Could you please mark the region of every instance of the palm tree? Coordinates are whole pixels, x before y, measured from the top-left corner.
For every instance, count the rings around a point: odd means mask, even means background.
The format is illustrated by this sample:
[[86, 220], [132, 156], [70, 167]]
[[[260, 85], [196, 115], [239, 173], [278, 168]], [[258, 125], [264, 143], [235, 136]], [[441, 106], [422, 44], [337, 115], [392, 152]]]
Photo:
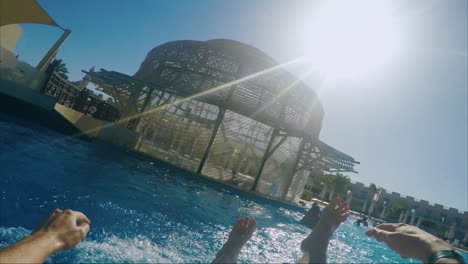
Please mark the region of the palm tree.
[[344, 194], [347, 185], [348, 185], [350, 181], [349, 177], [339, 173], [337, 173], [337, 174], [333, 176], [333, 180], [335, 189], [335, 192], [338, 194]]
[[62, 59], [57, 59], [53, 62], [56, 64], [55, 71], [56, 72], [63, 78], [67, 80], [68, 80], [68, 74], [69, 72], [67, 68], [65, 63], [64, 63]]
[[343, 195], [346, 187], [349, 183], [350, 181], [348, 177], [339, 173], [335, 174], [337, 175], [329, 175], [329, 185], [331, 190], [329, 196], [329, 200], [330, 200], [336, 195], [334, 194]]

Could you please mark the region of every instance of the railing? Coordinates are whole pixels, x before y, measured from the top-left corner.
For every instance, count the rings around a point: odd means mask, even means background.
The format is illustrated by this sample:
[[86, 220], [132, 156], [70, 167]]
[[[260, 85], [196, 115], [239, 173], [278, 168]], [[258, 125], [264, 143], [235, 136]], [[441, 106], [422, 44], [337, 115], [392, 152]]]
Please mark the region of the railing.
[[100, 99], [93, 96], [88, 92], [90, 91], [86, 89], [79, 93], [81, 94], [75, 99], [75, 103], [72, 108], [77, 111], [81, 112], [86, 115], [90, 116], [97, 119], [112, 122], [119, 120], [121, 114], [119, 109], [112, 105]]
[[121, 112], [118, 108], [103, 100], [92, 95], [90, 90], [72, 84], [57, 73], [52, 69], [48, 69], [50, 76], [42, 91], [46, 94], [57, 99], [58, 103], [82, 113], [97, 119], [112, 122], [116, 121], [120, 119]]

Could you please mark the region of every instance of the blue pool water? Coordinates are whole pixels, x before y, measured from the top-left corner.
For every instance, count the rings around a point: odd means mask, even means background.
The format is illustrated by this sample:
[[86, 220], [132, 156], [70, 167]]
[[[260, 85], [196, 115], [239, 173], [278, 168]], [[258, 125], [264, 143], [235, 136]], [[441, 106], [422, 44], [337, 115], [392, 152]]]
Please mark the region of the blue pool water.
[[[299, 244], [309, 231], [298, 223], [305, 210], [260, 198], [201, 178], [165, 164], [139, 158], [132, 154], [102, 143], [71, 138], [39, 126], [15, 120], [0, 114], [0, 248], [12, 243], [31, 232], [43, 217], [56, 208], [80, 210], [91, 219], [91, 230], [86, 239], [72, 250], [53, 255], [47, 262], [153, 262], [210, 262], [224, 241], [232, 224], [241, 216], [250, 216], [257, 220], [258, 230], [240, 255], [240, 262], [294, 262], [300, 258]], [[352, 224], [353, 219], [349, 219], [335, 234], [330, 246], [329, 257], [330, 262], [417, 262], [412, 260], [403, 260], [384, 245], [364, 236], [364, 228]]]

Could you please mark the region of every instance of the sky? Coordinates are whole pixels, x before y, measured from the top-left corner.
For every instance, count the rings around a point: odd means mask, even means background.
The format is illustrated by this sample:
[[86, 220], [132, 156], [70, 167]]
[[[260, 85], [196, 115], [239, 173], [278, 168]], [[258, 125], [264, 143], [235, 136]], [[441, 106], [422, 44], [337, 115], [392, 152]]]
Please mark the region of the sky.
[[[412, 1], [394, 0], [388, 3], [398, 36], [397, 49], [383, 62], [368, 73], [353, 77], [343, 78], [326, 77], [320, 87], [308, 77], [302, 77], [318, 94], [326, 110], [320, 139], [361, 162], [356, 168], [358, 174], [346, 174], [354, 181], [373, 183], [388, 190], [468, 211], [468, 156], [468, 0], [416, 0]], [[154, 47], [169, 41], [180, 40], [206, 40], [218, 38], [234, 39], [259, 48], [280, 63], [307, 56], [315, 42], [312, 24], [323, 4], [323, 0], [235, 0], [174, 0], [170, 1], [144, 0], [129, 1], [119, 0], [87, 1], [38, 0], [44, 8], [62, 27], [71, 29], [72, 33], [61, 48], [58, 56], [68, 64], [70, 80], [79, 80], [84, 75], [80, 72], [94, 66], [133, 75], [149, 51]], [[34, 65], [62, 33], [60, 29], [44, 25], [22, 24], [24, 31], [15, 51], [21, 59]], [[287, 68], [299, 77], [314, 67], [307, 63]], [[344, 47], [349, 43], [345, 40], [337, 42]]]

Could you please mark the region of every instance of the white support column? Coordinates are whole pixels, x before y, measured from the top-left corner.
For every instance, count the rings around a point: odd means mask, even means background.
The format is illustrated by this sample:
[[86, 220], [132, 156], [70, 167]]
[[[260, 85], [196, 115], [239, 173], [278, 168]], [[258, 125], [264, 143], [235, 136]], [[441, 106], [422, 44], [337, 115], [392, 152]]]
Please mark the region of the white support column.
[[416, 213], [415, 211], [412, 215], [410, 223], [410, 225], [414, 225], [415, 223]]
[[201, 160], [198, 168], [197, 171], [198, 174], [201, 174], [207, 160], [213, 144], [223, 120], [226, 109], [222, 107], [220, 107], [218, 113], [212, 132], [208, 143], [203, 156]]
[[421, 224], [424, 219], [421, 215], [418, 219], [417, 224], [416, 222], [416, 227], [418, 227], [419, 228]]
[[293, 167], [289, 176], [286, 181], [286, 185], [282, 188], [284, 188], [282, 191], [281, 198], [282, 200], [286, 200], [287, 199], [287, 195], [290, 188], [295, 174], [296, 174], [298, 166], [306, 144], [306, 138], [302, 138], [299, 147]]
[[383, 219], [384, 218], [387, 207], [386, 203], [383, 207], [383, 208], [379, 216], [380, 219]]
[[58, 51], [58, 50], [63, 43], [68, 37], [71, 33], [71, 30], [67, 29], [65, 29], [63, 34], [62, 35], [49, 50], [46, 54], [41, 60], [36, 67], [36, 68], [39, 72], [44, 71], [53, 59]]
[[362, 213], [365, 213], [366, 211], [367, 206], [368, 202], [368, 199], [366, 199], [361, 210]]
[[400, 224], [403, 220], [403, 219], [405, 212], [406, 211], [402, 210], [399, 217], [398, 222], [400, 222]]
[[407, 210], [404, 217], [403, 222], [404, 223], [408, 223], [408, 219], [410, 212], [411, 211]]
[[376, 193], [375, 192], [372, 198], [371, 196], [371, 204], [369, 208], [368, 215], [370, 216], [372, 214], [377, 203], [380, 198], [380, 197], [382, 190], [380, 189], [381, 190], [377, 190]]
[[319, 195], [320, 199], [323, 200], [325, 199], [325, 196], [328, 190], [327, 186], [323, 186], [321, 193]]
[[448, 233], [447, 235], [446, 233], [446, 237], [450, 240], [452, 240], [454, 238], [455, 234], [455, 222], [451, 227]]
[[309, 187], [311, 191], [314, 185], [314, 180], [310, 178], [313, 177], [309, 174], [308, 178], [308, 182], [306, 183], [310, 186]]
[[346, 196], [346, 203], [351, 207], [352, 196], [352, 192], [349, 190], [348, 189]]
[[369, 217], [373, 212], [374, 208], [375, 208], [376, 200], [372, 199], [371, 203], [369, 207], [368, 213]]
[[331, 190], [332, 191], [330, 191], [328, 199], [329, 199], [330, 202], [333, 198], [335, 192], [335, 188], [333, 186]]
[[268, 157], [273, 153], [270, 153], [276, 137], [277, 137], [279, 133], [279, 129], [275, 128], [274, 128], [270, 137], [270, 139], [264, 154], [255, 178], [253, 184], [251, 188], [251, 191], [256, 191], [259, 180], [261, 176], [262, 172], [264, 168], [265, 162], [266, 164]]

